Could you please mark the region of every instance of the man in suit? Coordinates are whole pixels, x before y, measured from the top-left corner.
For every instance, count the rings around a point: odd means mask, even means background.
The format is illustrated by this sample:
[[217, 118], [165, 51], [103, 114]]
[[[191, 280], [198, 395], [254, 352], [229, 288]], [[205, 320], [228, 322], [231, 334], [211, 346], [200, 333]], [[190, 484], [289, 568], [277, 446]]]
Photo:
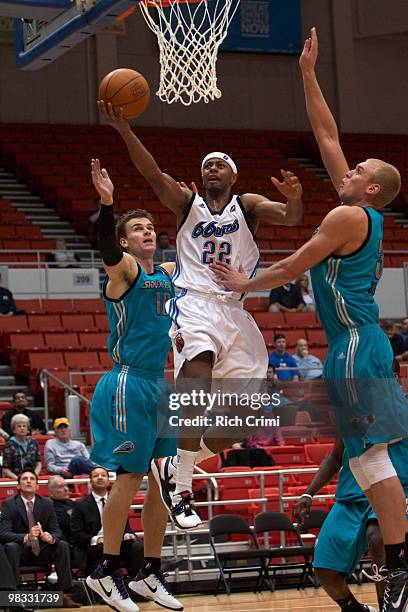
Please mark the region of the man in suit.
[[18, 477], [18, 493], [3, 503], [0, 521], [0, 541], [3, 545], [15, 578], [16, 585], [20, 584], [20, 565], [36, 566], [54, 563], [56, 568], [59, 589], [64, 592], [63, 601], [63, 607], [73, 608], [80, 607], [70, 596], [69, 592], [72, 588], [72, 581], [69, 544], [61, 539], [62, 535], [59, 528], [53, 505], [51, 501], [38, 495], [38, 478], [34, 471], [26, 469]]
[[[108, 471], [101, 467], [95, 467], [90, 473], [91, 494], [75, 502], [71, 517], [71, 525], [72, 541], [75, 547], [76, 557], [80, 566], [82, 564], [88, 574], [92, 572], [103, 559], [103, 537], [102, 516], [105, 503], [108, 497], [109, 477]], [[122, 540], [120, 556], [124, 561], [130, 575], [135, 576], [142, 565], [144, 553], [142, 541], [137, 538], [127, 522]]]
[[59, 475], [54, 475], [49, 477], [47, 485], [49, 498], [52, 500], [57, 518], [59, 527], [63, 535], [63, 537], [67, 542], [71, 542], [71, 516], [75, 502], [70, 499], [70, 491], [65, 479]]

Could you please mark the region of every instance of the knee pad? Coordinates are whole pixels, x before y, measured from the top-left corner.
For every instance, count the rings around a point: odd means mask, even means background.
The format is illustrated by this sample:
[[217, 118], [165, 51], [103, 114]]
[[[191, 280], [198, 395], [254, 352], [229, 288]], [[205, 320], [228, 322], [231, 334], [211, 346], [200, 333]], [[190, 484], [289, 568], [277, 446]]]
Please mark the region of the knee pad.
[[350, 468], [358, 483], [363, 490], [367, 490], [373, 485], [389, 478], [397, 476], [395, 469], [388, 454], [387, 443], [381, 443], [373, 446], [360, 456], [349, 460]]

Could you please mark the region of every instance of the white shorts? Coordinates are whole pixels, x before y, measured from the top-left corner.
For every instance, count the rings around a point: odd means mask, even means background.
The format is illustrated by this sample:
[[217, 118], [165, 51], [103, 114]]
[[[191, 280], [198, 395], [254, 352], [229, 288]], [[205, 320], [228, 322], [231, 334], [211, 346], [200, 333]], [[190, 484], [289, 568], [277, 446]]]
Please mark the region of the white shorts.
[[244, 309], [241, 301], [227, 299], [223, 300], [216, 295], [210, 295], [184, 290], [166, 303], [166, 309], [173, 322], [169, 334], [173, 344], [175, 376], [177, 378], [185, 360], [189, 361], [204, 351], [213, 351], [214, 357], [212, 378], [230, 378], [263, 379], [267, 376], [268, 354], [262, 334], [251, 315]]

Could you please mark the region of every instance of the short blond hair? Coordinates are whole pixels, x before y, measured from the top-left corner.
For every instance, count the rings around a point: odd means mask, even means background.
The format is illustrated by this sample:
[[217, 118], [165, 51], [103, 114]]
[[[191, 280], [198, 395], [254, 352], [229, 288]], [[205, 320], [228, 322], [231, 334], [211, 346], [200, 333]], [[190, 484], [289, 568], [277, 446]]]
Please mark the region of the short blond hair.
[[375, 199], [375, 203], [381, 208], [392, 202], [400, 192], [401, 188], [401, 177], [400, 173], [396, 167], [388, 163], [378, 159], [369, 159], [366, 161], [372, 163], [374, 167], [371, 179], [372, 183], [377, 183], [382, 187]]
[[22, 414], [17, 414], [12, 417], [12, 418], [10, 422], [10, 427], [13, 432], [17, 424], [21, 423], [25, 423], [26, 424], [28, 429], [30, 429], [30, 420], [26, 415]]

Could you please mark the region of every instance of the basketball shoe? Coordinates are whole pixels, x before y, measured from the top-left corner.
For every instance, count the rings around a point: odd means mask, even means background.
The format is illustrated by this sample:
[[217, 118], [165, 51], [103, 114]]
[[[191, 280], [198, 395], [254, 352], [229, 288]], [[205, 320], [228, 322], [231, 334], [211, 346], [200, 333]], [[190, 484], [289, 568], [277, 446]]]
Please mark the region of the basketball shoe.
[[155, 573], [145, 573], [141, 571], [138, 574], [134, 579], [130, 581], [128, 585], [131, 590], [137, 594], [145, 598], [153, 601], [157, 604], [170, 610], [181, 611], [184, 609], [183, 605], [172, 595], [166, 579], [167, 574], [160, 570]]
[[139, 612], [139, 608], [130, 598], [124, 582], [123, 576], [120, 570], [115, 571], [112, 575], [104, 575], [101, 566], [98, 566], [91, 575], [86, 578], [86, 584], [102, 598], [106, 604], [118, 612]]
[[176, 473], [177, 468], [173, 463], [173, 457], [164, 457], [166, 458], [154, 459], [151, 462], [151, 467], [152, 473], [158, 485], [162, 500], [171, 515], [176, 526], [182, 530], [186, 530], [195, 528], [202, 524], [201, 519], [193, 504], [193, 494], [188, 491], [175, 495], [174, 492]]
[[408, 599], [408, 571], [404, 569], [396, 569], [388, 573], [385, 580], [384, 603], [381, 612], [403, 612], [407, 609]]

